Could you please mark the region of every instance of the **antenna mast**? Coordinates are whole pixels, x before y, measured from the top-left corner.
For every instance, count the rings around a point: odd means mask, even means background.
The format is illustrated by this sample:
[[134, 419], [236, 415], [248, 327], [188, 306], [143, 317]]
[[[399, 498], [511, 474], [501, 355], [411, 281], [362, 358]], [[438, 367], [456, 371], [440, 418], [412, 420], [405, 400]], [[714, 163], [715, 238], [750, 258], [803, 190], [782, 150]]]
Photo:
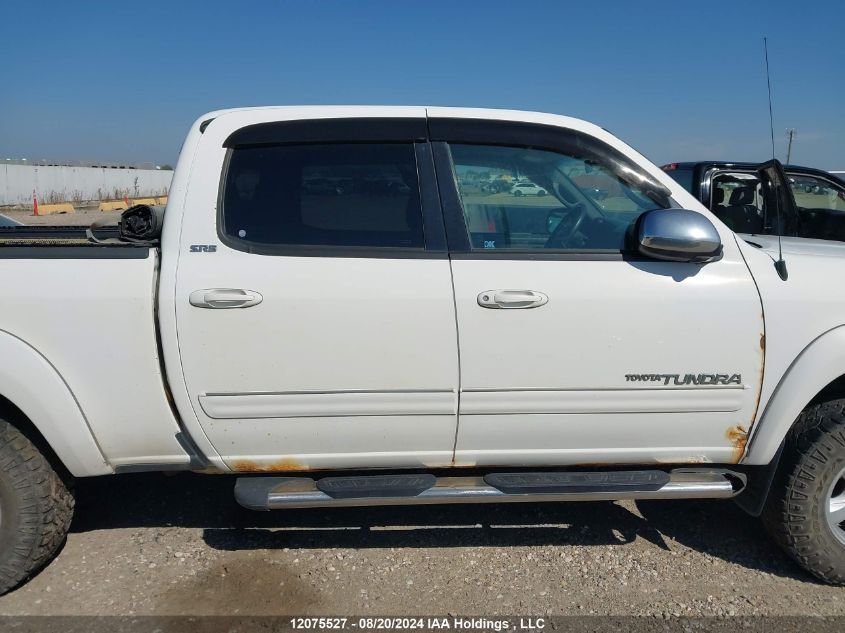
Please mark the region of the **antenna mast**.
[[[778, 223], [778, 259], [775, 263], [775, 268], [781, 279], [785, 281], [788, 275], [786, 264], [783, 258], [782, 249], [782, 227], [780, 203], [780, 197], [776, 189], [776, 182], [771, 182], [775, 193], [776, 212]], [[764, 37], [764, 49], [768, 95], [772, 156], [772, 160], [776, 162], [772, 106], [771, 88], [768, 55], [767, 37]], [[786, 183], [781, 183], [782, 188], [786, 186]]]

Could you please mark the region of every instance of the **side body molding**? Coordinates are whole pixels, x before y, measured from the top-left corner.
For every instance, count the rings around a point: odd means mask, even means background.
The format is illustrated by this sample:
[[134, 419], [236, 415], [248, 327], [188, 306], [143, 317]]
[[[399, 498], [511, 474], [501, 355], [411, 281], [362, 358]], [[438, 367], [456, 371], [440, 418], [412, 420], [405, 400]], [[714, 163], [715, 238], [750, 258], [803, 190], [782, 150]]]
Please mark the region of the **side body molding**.
[[109, 474], [114, 472], [99, 449], [77, 402], [69, 388], [51, 363], [34, 348], [15, 336], [0, 329], [0, 357], [3, 361], [0, 365], [0, 394], [9, 400], [23, 412], [40, 432], [61, 461], [75, 477]]
[[782, 440], [799, 414], [818, 392], [832, 381], [845, 373], [845, 324], [825, 332], [810, 343], [795, 359], [784, 374], [767, 404], [759, 421], [754, 426], [748, 451], [742, 463], [749, 464], [766, 464], [774, 457]]

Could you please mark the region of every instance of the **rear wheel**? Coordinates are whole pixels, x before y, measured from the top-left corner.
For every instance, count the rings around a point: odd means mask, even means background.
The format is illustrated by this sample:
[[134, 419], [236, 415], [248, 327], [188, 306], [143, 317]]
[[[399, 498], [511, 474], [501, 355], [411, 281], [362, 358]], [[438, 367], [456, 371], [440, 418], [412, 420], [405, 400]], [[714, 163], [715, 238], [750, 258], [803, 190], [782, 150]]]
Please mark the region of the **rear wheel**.
[[37, 448], [22, 433], [0, 418], [0, 594], [9, 591], [38, 571], [51, 559], [65, 539], [73, 515], [74, 499], [66, 485]]
[[762, 516], [767, 528], [781, 547], [802, 566], [820, 579], [833, 584], [845, 584], [845, 400], [837, 400], [809, 407], [801, 414], [786, 440], [783, 456]]

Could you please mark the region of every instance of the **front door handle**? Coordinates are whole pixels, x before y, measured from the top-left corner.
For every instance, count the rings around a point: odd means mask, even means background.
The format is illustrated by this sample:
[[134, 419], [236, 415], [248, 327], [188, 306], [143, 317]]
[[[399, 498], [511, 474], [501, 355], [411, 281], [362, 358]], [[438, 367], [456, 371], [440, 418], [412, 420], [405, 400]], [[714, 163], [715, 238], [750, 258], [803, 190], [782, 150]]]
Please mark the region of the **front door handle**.
[[530, 290], [508, 290], [500, 289], [485, 291], [480, 293], [477, 298], [478, 303], [481, 307], [495, 309], [527, 309], [539, 307], [548, 303], [548, 296], [541, 292]]
[[250, 290], [227, 288], [213, 288], [193, 291], [189, 297], [190, 304], [196, 307], [220, 309], [233, 308], [244, 308], [253, 306], [259, 304], [263, 299], [261, 294]]

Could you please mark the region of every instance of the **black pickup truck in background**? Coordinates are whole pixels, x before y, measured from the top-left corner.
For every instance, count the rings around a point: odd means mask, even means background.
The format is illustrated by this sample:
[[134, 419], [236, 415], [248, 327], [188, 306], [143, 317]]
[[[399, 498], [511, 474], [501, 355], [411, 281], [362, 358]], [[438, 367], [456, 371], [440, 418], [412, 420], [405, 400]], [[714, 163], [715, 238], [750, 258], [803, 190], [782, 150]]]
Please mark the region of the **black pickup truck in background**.
[[845, 241], [845, 180], [828, 172], [812, 168], [789, 165], [783, 167], [789, 183], [792, 195], [785, 202], [780, 223], [762, 184], [760, 170], [765, 166], [748, 163], [704, 161], [672, 163], [661, 167], [665, 171], [698, 199], [735, 232], [747, 234], [767, 234], [820, 239]]

